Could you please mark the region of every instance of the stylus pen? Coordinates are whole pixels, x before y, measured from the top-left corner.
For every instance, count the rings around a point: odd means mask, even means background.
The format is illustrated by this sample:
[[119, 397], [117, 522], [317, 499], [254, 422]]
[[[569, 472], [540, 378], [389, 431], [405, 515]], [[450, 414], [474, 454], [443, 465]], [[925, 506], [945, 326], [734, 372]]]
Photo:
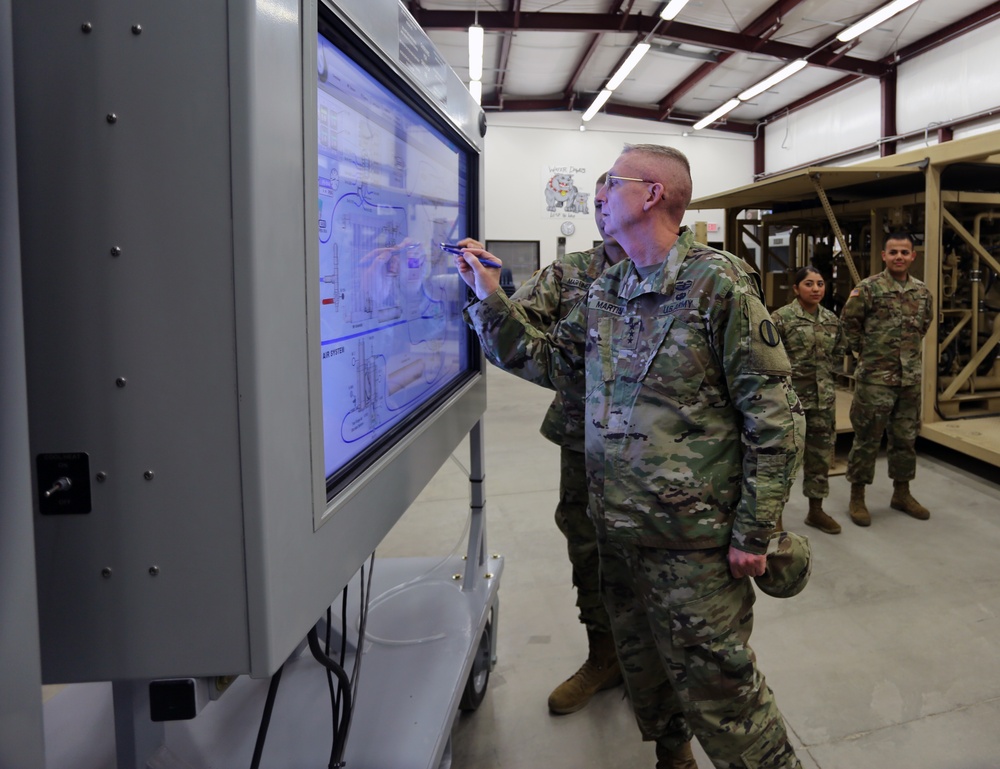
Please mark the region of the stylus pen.
[[[463, 247], [456, 244], [441, 243], [439, 244], [442, 249], [458, 255], [464, 255]], [[501, 268], [501, 264], [486, 258], [481, 257], [477, 257], [484, 266], [495, 268]]]

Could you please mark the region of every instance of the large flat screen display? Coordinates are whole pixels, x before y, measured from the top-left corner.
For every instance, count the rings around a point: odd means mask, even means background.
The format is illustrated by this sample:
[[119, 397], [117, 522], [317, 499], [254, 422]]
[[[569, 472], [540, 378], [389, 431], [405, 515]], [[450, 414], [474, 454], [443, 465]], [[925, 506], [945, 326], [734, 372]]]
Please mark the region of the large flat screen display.
[[414, 108], [420, 102], [406, 97], [406, 90], [382, 72], [361, 66], [347, 42], [320, 32], [317, 51], [319, 292], [325, 465], [328, 498], [393, 443], [465, 379], [474, 365], [469, 334], [461, 316], [466, 291], [449, 254], [439, 245], [458, 240], [470, 232], [470, 190], [476, 155], [457, 141], [434, 115]]

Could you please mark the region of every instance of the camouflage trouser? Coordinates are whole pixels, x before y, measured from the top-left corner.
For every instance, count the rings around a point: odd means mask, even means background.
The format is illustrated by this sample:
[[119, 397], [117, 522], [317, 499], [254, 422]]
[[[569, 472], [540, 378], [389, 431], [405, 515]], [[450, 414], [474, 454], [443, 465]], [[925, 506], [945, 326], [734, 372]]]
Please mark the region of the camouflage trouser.
[[803, 495], [811, 499], [822, 499], [829, 495], [829, 485], [828, 478], [835, 438], [835, 408], [806, 410], [806, 437], [803, 461]]
[[892, 480], [909, 481], [915, 477], [916, 465], [915, 441], [919, 431], [921, 391], [920, 384], [901, 387], [892, 387], [863, 382], [857, 382], [850, 413], [854, 434], [852, 447], [849, 454], [846, 478], [851, 484], [871, 484], [874, 479], [875, 463], [883, 433], [887, 433], [888, 474]]
[[754, 592], [749, 579], [734, 580], [729, 573], [725, 549], [677, 551], [600, 542], [603, 592], [629, 696], [643, 738], [672, 749], [695, 735], [715, 766], [727, 769], [801, 769], [787, 736], [785, 724], [747, 642], [752, 631]]
[[592, 631], [610, 633], [610, 624], [601, 597], [599, 582], [599, 563], [595, 527], [588, 514], [588, 493], [585, 468], [585, 458], [583, 452], [575, 451], [562, 447], [561, 452], [560, 499], [555, 512], [556, 524], [567, 540], [567, 549], [572, 568], [572, 583], [576, 590], [580, 621]]

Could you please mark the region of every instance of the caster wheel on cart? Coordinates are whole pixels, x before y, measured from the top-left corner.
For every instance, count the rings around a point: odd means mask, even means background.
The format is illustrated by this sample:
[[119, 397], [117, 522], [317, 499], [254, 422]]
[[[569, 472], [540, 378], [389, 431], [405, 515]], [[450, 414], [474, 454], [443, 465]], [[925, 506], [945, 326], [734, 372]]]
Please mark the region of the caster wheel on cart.
[[462, 695], [459, 706], [461, 711], [469, 712], [477, 710], [484, 698], [488, 684], [491, 664], [491, 623], [487, 622], [477, 648], [468, 680]]

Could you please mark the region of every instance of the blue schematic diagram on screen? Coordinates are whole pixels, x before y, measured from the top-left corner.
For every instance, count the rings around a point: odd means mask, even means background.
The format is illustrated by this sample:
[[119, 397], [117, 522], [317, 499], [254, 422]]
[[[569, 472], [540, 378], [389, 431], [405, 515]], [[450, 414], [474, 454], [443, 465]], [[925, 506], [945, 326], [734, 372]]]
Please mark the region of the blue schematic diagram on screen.
[[440, 392], [467, 368], [467, 333], [460, 313], [466, 293], [452, 260], [439, 244], [463, 237], [467, 220], [466, 157], [445, 135], [320, 36], [318, 55], [318, 207], [320, 316], [326, 473], [330, 477], [400, 421]]

